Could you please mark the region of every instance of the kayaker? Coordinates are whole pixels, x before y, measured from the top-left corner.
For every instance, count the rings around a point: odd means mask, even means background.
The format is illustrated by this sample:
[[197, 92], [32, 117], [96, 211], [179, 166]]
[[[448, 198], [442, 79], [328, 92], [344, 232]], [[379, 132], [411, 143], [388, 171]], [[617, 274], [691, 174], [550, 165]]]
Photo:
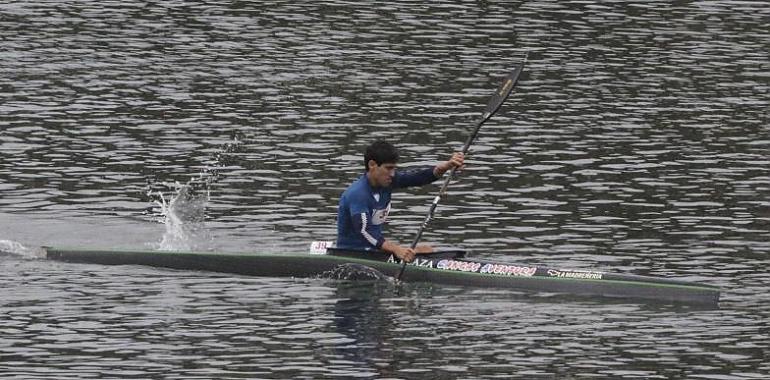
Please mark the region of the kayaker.
[[428, 245], [419, 245], [414, 249], [383, 238], [383, 225], [387, 220], [391, 205], [391, 194], [394, 189], [426, 185], [440, 178], [448, 171], [454, 167], [462, 168], [464, 164], [464, 154], [458, 152], [454, 153], [449, 160], [440, 163], [433, 167], [403, 171], [396, 171], [399, 155], [397, 149], [390, 143], [383, 141], [376, 141], [366, 148], [364, 156], [365, 173], [349, 186], [342, 194], [339, 202], [337, 224], [337, 239], [336, 246], [340, 248], [363, 249], [367, 250], [378, 249], [392, 253], [400, 259], [411, 262], [416, 254], [431, 253], [433, 248]]

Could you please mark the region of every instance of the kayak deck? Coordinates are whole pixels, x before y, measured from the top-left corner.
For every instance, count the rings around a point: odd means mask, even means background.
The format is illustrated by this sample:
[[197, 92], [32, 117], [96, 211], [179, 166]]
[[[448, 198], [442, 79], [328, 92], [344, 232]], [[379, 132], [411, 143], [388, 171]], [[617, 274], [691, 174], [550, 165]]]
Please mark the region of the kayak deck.
[[[653, 277], [578, 270], [563, 270], [531, 265], [500, 264], [466, 259], [459, 250], [428, 255], [421, 255], [405, 269], [403, 281], [516, 289], [529, 291], [548, 292], [716, 306], [719, 300], [719, 288], [708, 285]], [[176, 269], [209, 271], [254, 276], [289, 277], [313, 277], [332, 270], [343, 264], [359, 264], [373, 268], [389, 276], [396, 276], [401, 265], [390, 256], [378, 253], [334, 250], [332, 254], [283, 254], [184, 252], [45, 247], [48, 259], [72, 262], [114, 265], [143, 265]]]

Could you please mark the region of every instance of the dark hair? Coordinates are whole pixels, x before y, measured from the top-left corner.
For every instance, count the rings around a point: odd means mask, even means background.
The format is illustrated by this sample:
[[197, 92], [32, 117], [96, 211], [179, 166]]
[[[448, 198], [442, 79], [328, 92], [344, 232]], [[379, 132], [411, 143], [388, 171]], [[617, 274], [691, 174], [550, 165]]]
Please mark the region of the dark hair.
[[391, 144], [385, 141], [376, 141], [367, 147], [365, 151], [364, 160], [365, 171], [368, 171], [368, 161], [373, 160], [379, 165], [386, 163], [398, 163], [399, 155], [395, 147]]

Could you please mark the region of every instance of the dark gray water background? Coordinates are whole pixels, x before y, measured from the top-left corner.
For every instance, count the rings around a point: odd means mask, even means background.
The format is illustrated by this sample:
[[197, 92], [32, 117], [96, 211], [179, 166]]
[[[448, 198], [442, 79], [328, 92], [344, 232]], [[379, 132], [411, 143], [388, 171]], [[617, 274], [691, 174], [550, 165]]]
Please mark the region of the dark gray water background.
[[[146, 1], [7, 1], [0, 4], [0, 240], [6, 253], [0, 256], [0, 376], [4, 379], [390, 378], [655, 379], [766, 379], [770, 373], [770, 237], [770, 188], [768, 114], [770, 104], [770, 9], [765, 2], [702, 1], [694, 2], [435, 2], [425, 3]], [[452, 186], [425, 240], [443, 246], [461, 246], [486, 259], [672, 277], [722, 286], [722, 306], [715, 310], [424, 284], [408, 285], [397, 294], [390, 284], [349, 284], [323, 279], [254, 278], [148, 268], [66, 264], [30, 258], [38, 245], [156, 249], [165, 243], [181, 248], [224, 251], [303, 252], [310, 241], [334, 239], [337, 196], [361, 171], [360, 151], [375, 137], [397, 142], [406, 166], [432, 164], [459, 148], [493, 88], [528, 51], [530, 60], [512, 98], [482, 130], [463, 175]], [[388, 235], [409, 242], [437, 189], [431, 186], [397, 195]], [[160, 205], [175, 197], [175, 182], [190, 183], [197, 195], [191, 205], [178, 205], [192, 225], [164, 221]]]

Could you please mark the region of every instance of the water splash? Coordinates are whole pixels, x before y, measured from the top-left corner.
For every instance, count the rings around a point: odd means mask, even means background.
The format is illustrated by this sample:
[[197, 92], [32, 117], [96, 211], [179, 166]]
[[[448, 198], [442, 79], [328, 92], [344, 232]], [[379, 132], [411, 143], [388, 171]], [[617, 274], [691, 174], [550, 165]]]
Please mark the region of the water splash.
[[0, 254], [2, 254], [30, 259], [41, 259], [46, 257], [46, 253], [44, 249], [40, 247], [27, 247], [20, 243], [15, 241], [7, 240], [0, 240]]
[[[238, 153], [242, 145], [242, 137], [236, 133], [231, 142], [225, 143], [212, 159], [198, 177], [190, 180], [185, 184], [164, 182], [159, 183], [149, 180], [147, 194], [159, 208], [152, 212], [159, 216], [159, 221], [165, 225], [166, 229], [161, 242], [155, 246], [156, 249], [170, 251], [215, 250], [212, 234], [205, 224], [206, 210], [210, 197], [210, 188], [220, 180], [220, 170], [228, 165], [231, 153]], [[171, 194], [168, 200], [164, 194]]]
[[172, 188], [174, 192], [168, 200], [162, 191], [149, 192], [149, 196], [159, 198], [153, 202], [159, 207], [160, 221], [164, 224], [166, 229], [161, 241], [156, 248], [160, 250], [175, 251], [206, 250], [212, 239], [205, 223], [205, 213], [210, 197], [209, 189], [196, 190], [195, 183], [191, 182], [183, 185], [177, 182], [172, 184], [162, 183], [165, 187]]
[[342, 280], [367, 281], [385, 281], [390, 282], [395, 280], [391, 277], [387, 276], [373, 268], [364, 265], [347, 263], [347, 264], [340, 265], [329, 271], [323, 273], [318, 277]]

